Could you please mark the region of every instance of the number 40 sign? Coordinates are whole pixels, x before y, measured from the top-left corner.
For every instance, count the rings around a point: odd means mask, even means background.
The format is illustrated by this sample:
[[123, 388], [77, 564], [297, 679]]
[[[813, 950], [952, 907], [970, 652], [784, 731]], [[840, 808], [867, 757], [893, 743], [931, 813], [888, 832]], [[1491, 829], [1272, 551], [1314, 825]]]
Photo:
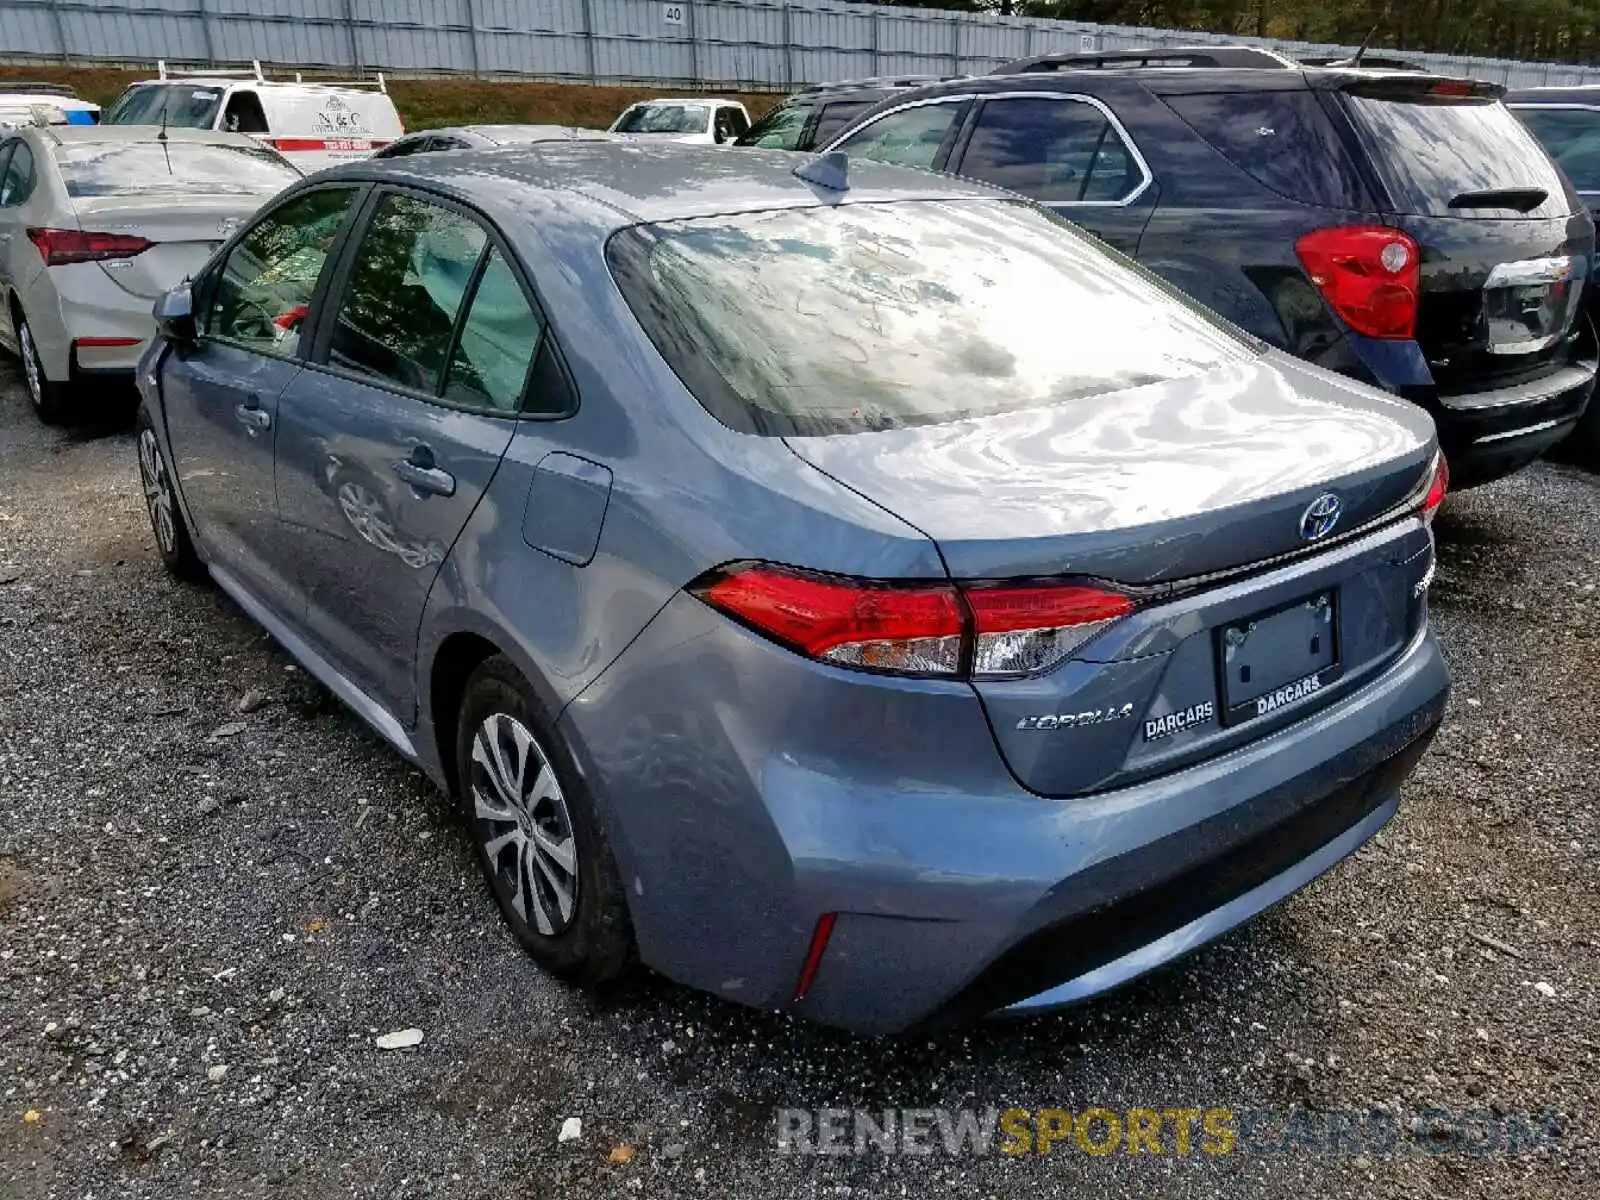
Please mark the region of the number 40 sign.
[[685, 5], [680, 3], [667, 3], [662, 5], [662, 17], [664, 24], [680, 26], [685, 24]]

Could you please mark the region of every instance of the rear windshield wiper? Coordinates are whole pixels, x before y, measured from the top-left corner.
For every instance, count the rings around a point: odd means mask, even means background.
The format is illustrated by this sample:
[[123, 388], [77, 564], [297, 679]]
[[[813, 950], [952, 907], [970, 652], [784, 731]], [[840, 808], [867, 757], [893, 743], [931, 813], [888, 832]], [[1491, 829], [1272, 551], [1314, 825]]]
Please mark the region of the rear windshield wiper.
[[1536, 188], [1504, 188], [1462, 192], [1447, 202], [1450, 209], [1472, 209], [1505, 208], [1524, 213], [1532, 212], [1547, 200], [1548, 194], [1545, 190]]

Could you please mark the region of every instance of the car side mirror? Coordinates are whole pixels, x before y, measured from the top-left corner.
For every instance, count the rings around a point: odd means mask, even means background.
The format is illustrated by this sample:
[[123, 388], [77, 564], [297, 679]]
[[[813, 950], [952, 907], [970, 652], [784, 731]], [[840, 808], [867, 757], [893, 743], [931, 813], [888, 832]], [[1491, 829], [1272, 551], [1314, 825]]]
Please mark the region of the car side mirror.
[[725, 143], [728, 139], [727, 133], [722, 129], [719, 128], [714, 131], [714, 139], [716, 144], [720, 145]]
[[153, 313], [158, 331], [163, 338], [172, 342], [185, 344], [195, 342], [198, 332], [193, 312], [193, 299], [190, 285], [186, 283], [168, 290], [156, 302]]

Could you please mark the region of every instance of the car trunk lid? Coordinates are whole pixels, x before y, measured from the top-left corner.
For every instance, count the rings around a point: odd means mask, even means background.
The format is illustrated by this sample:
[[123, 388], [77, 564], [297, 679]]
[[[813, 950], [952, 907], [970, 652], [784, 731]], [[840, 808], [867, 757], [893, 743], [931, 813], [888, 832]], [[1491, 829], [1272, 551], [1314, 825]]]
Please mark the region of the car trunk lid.
[[936, 542], [953, 577], [965, 580], [1083, 574], [1139, 587], [1212, 574], [1301, 552], [1309, 547], [1300, 520], [1311, 503], [1332, 490], [1341, 506], [1331, 533], [1355, 530], [1390, 511], [1414, 488], [1432, 453], [1431, 420], [1417, 408], [1275, 352], [1227, 363], [1208, 372], [1055, 405], [954, 422], [846, 435], [786, 439], [797, 455], [912, 524]]
[[256, 200], [247, 196], [162, 196], [159, 200], [118, 197], [89, 197], [73, 200], [81, 230], [145, 239], [150, 245], [135, 255], [99, 260], [100, 269], [121, 289], [135, 296], [153, 299], [202, 267], [213, 252], [257, 209]]

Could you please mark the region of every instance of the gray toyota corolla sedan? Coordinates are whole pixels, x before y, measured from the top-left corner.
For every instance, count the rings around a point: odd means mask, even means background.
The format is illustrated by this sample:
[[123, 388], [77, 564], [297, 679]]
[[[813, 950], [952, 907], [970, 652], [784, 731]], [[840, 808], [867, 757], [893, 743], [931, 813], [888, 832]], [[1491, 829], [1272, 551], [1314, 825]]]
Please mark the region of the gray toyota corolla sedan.
[[1048, 213], [980, 185], [880, 165], [676, 147], [577, 142], [346, 165], [286, 190], [156, 310], [163, 337], [141, 364], [140, 469], [161, 556], [177, 574], [208, 574], [387, 741], [458, 797], [495, 896], [522, 945], [557, 975], [594, 985], [638, 959], [668, 977], [731, 999], [871, 1033], [1067, 1003], [1114, 986], [1233, 927], [1322, 873], [1383, 826], [1442, 715], [1449, 683], [1425, 615], [1445, 468], [1420, 410], [1255, 344]]

